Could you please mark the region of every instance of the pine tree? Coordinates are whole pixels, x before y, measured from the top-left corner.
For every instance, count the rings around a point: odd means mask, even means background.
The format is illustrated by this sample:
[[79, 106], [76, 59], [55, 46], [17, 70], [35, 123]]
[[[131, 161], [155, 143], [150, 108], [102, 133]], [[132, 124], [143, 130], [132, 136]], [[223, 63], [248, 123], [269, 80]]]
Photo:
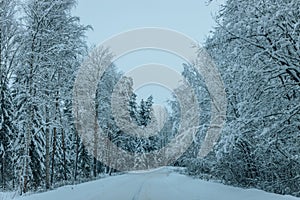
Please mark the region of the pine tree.
[[12, 74], [18, 62], [18, 49], [20, 45], [19, 43], [19, 26], [17, 22], [15, 14], [16, 12], [16, 1], [5, 1], [1, 0], [0, 3], [0, 187], [5, 190], [12, 189], [14, 186], [13, 182], [15, 177], [14, 170], [15, 163], [14, 156], [15, 154], [14, 143], [16, 128], [16, 122], [14, 116], [14, 105], [13, 101], [12, 90], [10, 86], [12, 79]]
[[133, 123], [138, 123], [137, 108], [138, 110], [137, 105], [136, 98], [137, 96], [134, 92], [131, 96], [130, 100], [129, 101], [129, 113], [132, 119], [131, 121], [135, 122]]
[[153, 112], [152, 114], [153, 108], [152, 110], [153, 101], [153, 97], [151, 96], [149, 96], [145, 102], [142, 98], [138, 110], [138, 125], [144, 127], [145, 127], [150, 123], [151, 119]]

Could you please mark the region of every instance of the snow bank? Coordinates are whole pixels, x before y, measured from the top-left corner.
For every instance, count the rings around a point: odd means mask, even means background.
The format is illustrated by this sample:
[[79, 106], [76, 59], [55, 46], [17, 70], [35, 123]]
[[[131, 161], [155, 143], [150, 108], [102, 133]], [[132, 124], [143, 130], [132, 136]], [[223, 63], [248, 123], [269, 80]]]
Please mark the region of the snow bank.
[[163, 167], [153, 170], [139, 171], [131, 172], [127, 174], [106, 178], [74, 186], [67, 186], [59, 188], [55, 190], [43, 193], [30, 195], [28, 196], [14, 198], [17, 200], [96, 200], [177, 200], [300, 200], [299, 198], [288, 196], [277, 195], [254, 189], [244, 189], [227, 186], [217, 183], [209, 182], [185, 176], [176, 172], [177, 168]]

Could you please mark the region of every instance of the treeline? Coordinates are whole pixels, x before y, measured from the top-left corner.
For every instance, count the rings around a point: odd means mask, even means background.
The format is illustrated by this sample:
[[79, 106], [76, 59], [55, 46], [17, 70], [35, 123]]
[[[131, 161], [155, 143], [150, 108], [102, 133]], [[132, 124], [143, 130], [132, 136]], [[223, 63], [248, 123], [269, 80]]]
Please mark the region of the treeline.
[[[42, 0], [30, 0], [19, 4], [14, 0], [5, 0], [0, 2], [0, 108], [0, 190], [18, 190], [21, 194], [31, 190], [48, 189], [56, 185], [73, 182], [98, 176], [104, 169], [99, 161], [92, 166], [91, 157], [85, 149], [74, 127], [74, 122], [71, 108], [73, 87], [76, 71], [87, 52], [85, 33], [91, 27], [81, 25], [78, 17], [72, 16], [71, 11], [76, 4], [75, 0], [54, 1]], [[96, 169], [92, 175], [92, 168]]]
[[[81, 25], [78, 17], [72, 16], [71, 11], [76, 4], [76, 0], [66, 0], [62, 1], [52, 0], [31, 0], [21, 3], [15, 0], [6, 1], [0, 1], [0, 30], [1, 34], [0, 43], [0, 164], [0, 191], [17, 191], [21, 194], [31, 191], [46, 190], [62, 185], [91, 180], [105, 173], [110, 174], [117, 170], [110, 167], [111, 162], [121, 161], [123, 155], [115, 155], [107, 145], [101, 146], [104, 150], [103, 160], [109, 161], [105, 163], [98, 160], [100, 152], [97, 151], [98, 145], [91, 151], [86, 147], [81, 136], [76, 129], [76, 121], [73, 111], [73, 93], [77, 72], [83, 60], [88, 54], [85, 33], [92, 27]], [[111, 102], [111, 96], [115, 88], [119, 85], [120, 99], [116, 100], [123, 110], [118, 110], [118, 115], [142, 128], [147, 126], [154, 119], [153, 112], [153, 100], [152, 96], [138, 103], [132, 87], [134, 82], [129, 78], [123, 76], [113, 64], [105, 72], [99, 83], [95, 101], [96, 105], [96, 117], [95, 122], [99, 124], [106, 136], [117, 145], [129, 152], [142, 155], [153, 150], [167, 141], [162, 136], [142, 139], [124, 133], [114, 119]], [[127, 163], [127, 168], [138, 166], [149, 167], [145, 157], [141, 156]], [[110, 53], [103, 49], [98, 56], [104, 55], [110, 58]], [[95, 135], [94, 142], [96, 143], [100, 136]], [[166, 133], [168, 127], [163, 129]]]
[[217, 25], [212, 35], [206, 42], [205, 46], [221, 72], [227, 95], [228, 101], [227, 120], [221, 138], [214, 151], [205, 159], [183, 159], [182, 164], [188, 167], [191, 174], [222, 180], [228, 184], [245, 187], [254, 187], [281, 194], [289, 194], [300, 196], [300, 55], [300, 1], [294, 0], [251, 0], [247, 1], [235, 0], [227, 0], [217, 17]]

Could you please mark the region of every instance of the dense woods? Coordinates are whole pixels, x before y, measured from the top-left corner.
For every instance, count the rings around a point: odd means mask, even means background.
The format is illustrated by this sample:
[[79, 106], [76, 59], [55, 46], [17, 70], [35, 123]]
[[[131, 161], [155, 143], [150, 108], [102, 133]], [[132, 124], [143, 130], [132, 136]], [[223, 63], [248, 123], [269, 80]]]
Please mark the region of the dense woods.
[[291, 194], [299, 196], [300, 175], [299, 145], [300, 137], [300, 69], [299, 64], [300, 54], [300, 2], [292, 0], [252, 0], [248, 1], [228, 0], [219, 13], [217, 19], [218, 24], [211, 37], [207, 40], [205, 45], [219, 68], [226, 88], [228, 103], [227, 121], [223, 130], [222, 136], [211, 159], [201, 160], [196, 160], [196, 166], [190, 166], [192, 173], [198, 174], [203, 172], [223, 181], [237, 186], [254, 187], [281, 194]]

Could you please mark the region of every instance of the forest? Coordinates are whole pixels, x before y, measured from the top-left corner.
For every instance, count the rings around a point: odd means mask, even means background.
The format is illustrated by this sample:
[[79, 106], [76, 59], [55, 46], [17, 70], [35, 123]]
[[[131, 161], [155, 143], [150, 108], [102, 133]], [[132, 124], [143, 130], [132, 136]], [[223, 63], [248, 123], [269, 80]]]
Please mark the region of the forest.
[[[191, 63], [183, 63], [182, 75], [194, 89], [196, 99], [203, 112], [197, 114], [200, 128], [188, 150], [170, 165], [185, 167], [187, 175], [208, 180], [216, 180], [229, 185], [247, 188], [256, 188], [279, 194], [288, 194], [300, 197], [300, 0], [227, 0], [222, 6], [216, 18], [217, 25], [203, 46], [215, 62], [224, 83], [227, 101], [226, 121], [219, 139], [213, 150], [204, 158], [197, 157], [198, 151], [210, 121], [210, 95], [204, 80], [193, 67]], [[82, 62], [93, 48], [87, 44], [86, 32], [93, 28], [89, 25], [81, 25], [79, 17], [73, 16], [72, 9], [76, 6], [77, 0], [29, 0], [21, 3], [17, 0], [0, 0], [0, 191], [17, 191], [22, 194], [32, 191], [45, 191], [64, 185], [81, 183], [101, 178], [104, 174], [123, 173], [107, 164], [113, 160], [122, 160], [122, 155], [114, 155], [109, 146], [103, 146], [105, 154], [100, 154], [96, 149], [89, 151], [77, 130], [73, 107], [73, 95], [75, 79]], [[168, 102], [170, 108], [163, 127], [156, 136], [133, 137], [117, 125], [111, 100], [114, 89], [118, 87], [118, 102], [113, 102], [123, 109], [119, 110], [120, 120], [131, 120], [142, 130], [147, 127], [155, 120], [153, 96], [138, 101], [133, 89], [132, 79], [123, 75], [112, 62], [99, 81], [95, 100], [96, 117], [90, 122], [97, 123], [105, 135], [117, 146], [128, 152], [141, 155], [160, 149], [176, 136], [179, 129], [181, 111], [175, 94], [184, 92], [187, 88], [179, 87], [174, 92], [174, 98]], [[147, 157], [139, 156], [131, 161], [128, 167], [148, 169]], [[101, 55], [109, 60], [111, 55], [108, 49], [102, 49]], [[104, 157], [107, 162], [103, 163], [97, 157]], [[96, 143], [99, 138], [96, 134], [92, 141]], [[196, 18], [194, 24], [198, 27]]]

